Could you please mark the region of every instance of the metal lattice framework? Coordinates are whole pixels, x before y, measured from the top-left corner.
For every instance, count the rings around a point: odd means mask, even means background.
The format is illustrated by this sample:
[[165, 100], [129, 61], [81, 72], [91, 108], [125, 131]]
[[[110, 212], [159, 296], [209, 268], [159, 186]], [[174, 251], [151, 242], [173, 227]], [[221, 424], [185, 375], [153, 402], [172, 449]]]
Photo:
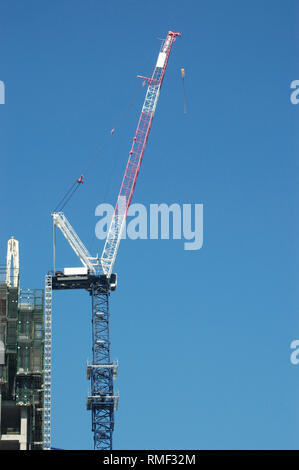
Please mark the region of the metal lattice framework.
[[121, 238], [128, 209], [130, 205], [148, 137], [150, 130], [164, 76], [166, 69], [171, 48], [176, 38], [181, 34], [170, 31], [162, 45], [152, 77], [148, 79], [148, 86], [144, 103], [142, 109], [136, 132], [134, 137], [121, 187], [102, 254], [101, 260], [103, 272], [109, 278], [112, 272], [113, 267]]
[[44, 405], [43, 428], [44, 442], [43, 446], [44, 450], [51, 450], [51, 377], [52, 345], [52, 274], [47, 274], [45, 280], [45, 303], [44, 312], [45, 310], [44, 319], [45, 336], [44, 345]]
[[91, 380], [91, 396], [88, 397], [87, 404], [87, 408], [92, 410], [92, 429], [94, 433], [94, 450], [107, 450], [112, 449], [112, 435], [114, 427], [114, 410], [117, 410], [119, 395], [114, 395], [113, 384], [113, 380], [116, 376], [117, 370], [117, 364], [111, 363], [110, 355], [109, 310], [109, 284], [104, 284], [99, 281], [91, 285], [92, 307], [92, 331], [93, 353], [93, 360], [92, 364], [87, 366], [87, 375]]

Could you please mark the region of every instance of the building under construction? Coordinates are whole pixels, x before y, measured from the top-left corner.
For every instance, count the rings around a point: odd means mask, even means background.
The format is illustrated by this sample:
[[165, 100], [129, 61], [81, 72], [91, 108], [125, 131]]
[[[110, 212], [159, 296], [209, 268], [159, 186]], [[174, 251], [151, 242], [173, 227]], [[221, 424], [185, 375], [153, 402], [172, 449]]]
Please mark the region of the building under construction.
[[43, 404], [44, 400], [43, 385], [43, 362], [44, 340], [43, 309], [43, 290], [20, 290], [19, 275], [19, 249], [17, 240], [11, 238], [8, 242], [6, 266], [0, 267], [0, 450], [37, 450], [43, 448]]

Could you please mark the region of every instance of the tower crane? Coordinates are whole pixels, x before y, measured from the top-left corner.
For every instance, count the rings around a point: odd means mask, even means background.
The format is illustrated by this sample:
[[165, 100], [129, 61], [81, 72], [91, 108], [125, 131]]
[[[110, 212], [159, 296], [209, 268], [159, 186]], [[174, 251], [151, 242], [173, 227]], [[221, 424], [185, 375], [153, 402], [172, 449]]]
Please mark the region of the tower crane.
[[86, 289], [90, 294], [92, 302], [92, 363], [87, 365], [87, 378], [91, 381], [90, 394], [87, 398], [87, 409], [91, 410], [92, 416], [92, 430], [94, 434], [94, 450], [112, 450], [112, 437], [114, 426], [114, 411], [118, 408], [119, 394], [114, 393], [113, 381], [116, 377], [118, 366], [118, 362], [112, 362], [110, 356], [110, 338], [109, 325], [110, 321], [109, 302], [110, 292], [115, 290], [117, 282], [117, 277], [113, 270], [127, 214], [132, 198], [155, 111], [172, 46], [175, 41], [181, 34], [170, 30], [163, 41], [153, 73], [151, 77], [137, 76], [146, 80], [148, 85], [144, 102], [131, 147], [127, 164], [101, 257], [92, 257], [62, 211], [52, 212], [53, 226], [58, 227], [82, 263], [83, 268], [65, 268], [63, 272], [55, 271], [46, 275], [45, 288], [45, 358], [44, 405], [44, 449], [51, 449], [51, 358], [52, 336], [52, 290], [75, 289]]

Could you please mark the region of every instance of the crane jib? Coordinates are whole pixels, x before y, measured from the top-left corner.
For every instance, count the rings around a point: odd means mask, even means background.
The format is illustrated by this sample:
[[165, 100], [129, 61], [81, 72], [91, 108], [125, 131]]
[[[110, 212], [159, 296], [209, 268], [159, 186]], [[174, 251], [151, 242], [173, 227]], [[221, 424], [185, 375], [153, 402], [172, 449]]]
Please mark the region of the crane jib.
[[180, 33], [175, 33], [170, 31], [162, 44], [152, 77], [148, 81], [148, 86], [144, 102], [136, 131], [134, 137], [122, 183], [108, 232], [101, 259], [102, 269], [105, 275], [110, 278], [116, 257], [126, 217], [132, 198], [144, 152], [150, 130], [158, 99], [173, 42]]

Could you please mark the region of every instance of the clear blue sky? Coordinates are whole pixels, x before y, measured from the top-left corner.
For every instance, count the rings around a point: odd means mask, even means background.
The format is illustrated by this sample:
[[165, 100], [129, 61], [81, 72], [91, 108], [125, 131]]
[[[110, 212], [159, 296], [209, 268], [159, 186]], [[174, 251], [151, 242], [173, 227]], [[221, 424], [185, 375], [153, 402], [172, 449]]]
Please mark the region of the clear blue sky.
[[[12, 234], [20, 241], [22, 288], [43, 288], [45, 273], [52, 268], [51, 210], [98, 149], [140, 85], [135, 75], [150, 75], [156, 60], [160, 43], [155, 38], [164, 37], [170, 29], [183, 33], [173, 48], [133, 201], [141, 203], [204, 203], [204, 246], [199, 252], [184, 251], [182, 240], [125, 240], [121, 244], [116, 266], [120, 282], [111, 300], [112, 357], [120, 360], [117, 388], [121, 391], [113, 441], [115, 449], [298, 449], [299, 368], [290, 364], [290, 341], [299, 339], [298, 250], [298, 134], [299, 108], [290, 103], [290, 81], [299, 79], [298, 40], [299, 9], [295, 1], [272, 0], [230, 1], [139, 1], [46, 0], [0, 1], [0, 79], [6, 84], [6, 104], [0, 106], [1, 207], [0, 256], [3, 263], [7, 240]], [[88, 385], [85, 373], [86, 360], [91, 358], [91, 301], [85, 292], [54, 292], [53, 385], [53, 446], [68, 449], [92, 449], [91, 417], [85, 408]], [[102, 252], [103, 242], [95, 238], [95, 207], [102, 202], [115, 202], [143, 99], [142, 89], [136, 102], [64, 212], [92, 253]], [[79, 264], [62, 237], [58, 239], [57, 264], [61, 267]], [[180, 68], [185, 67], [188, 114], [184, 115]]]

